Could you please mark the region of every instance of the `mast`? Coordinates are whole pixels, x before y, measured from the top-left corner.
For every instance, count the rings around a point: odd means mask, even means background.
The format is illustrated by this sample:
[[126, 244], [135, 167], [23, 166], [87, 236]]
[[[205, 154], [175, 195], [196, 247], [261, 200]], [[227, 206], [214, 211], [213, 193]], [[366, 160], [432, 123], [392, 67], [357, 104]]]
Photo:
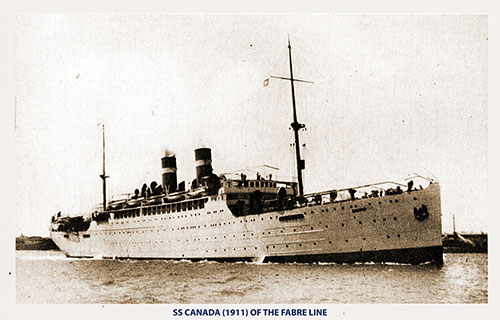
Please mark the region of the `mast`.
[[[291, 84], [292, 103], [293, 111], [293, 121], [291, 124], [292, 129], [294, 130], [295, 150], [297, 168], [298, 188], [298, 195], [303, 195], [303, 185], [302, 170], [305, 169], [305, 161], [301, 158], [300, 153], [299, 130], [305, 128], [305, 125], [298, 122], [297, 117], [296, 104], [295, 97], [294, 82], [299, 82], [312, 83], [314, 82], [303, 80], [295, 79], [293, 76], [292, 57], [291, 52], [290, 37], [288, 37], [289, 65], [290, 63], [290, 78], [284, 77], [274, 76], [270, 76], [270, 78], [285, 80], [289, 80]], [[264, 86], [267, 86], [269, 79], [264, 80]]]
[[297, 117], [295, 96], [294, 87], [294, 83], [292, 63], [291, 47], [290, 43], [290, 39], [288, 38], [289, 61], [290, 67], [290, 78], [292, 99], [293, 113], [293, 122], [290, 124], [294, 131], [295, 145], [295, 149], [297, 169], [298, 185], [298, 194], [303, 196], [303, 186], [302, 171], [305, 167], [305, 161], [301, 158], [300, 153], [299, 130], [305, 127], [305, 125], [298, 122]]
[[453, 215], [453, 234], [456, 235], [455, 220], [455, 215]]
[[102, 173], [100, 176], [103, 181], [103, 211], [106, 211], [106, 179], [110, 176], [106, 176], [105, 171], [105, 127], [103, 123], [102, 127], [103, 131], [103, 154]]

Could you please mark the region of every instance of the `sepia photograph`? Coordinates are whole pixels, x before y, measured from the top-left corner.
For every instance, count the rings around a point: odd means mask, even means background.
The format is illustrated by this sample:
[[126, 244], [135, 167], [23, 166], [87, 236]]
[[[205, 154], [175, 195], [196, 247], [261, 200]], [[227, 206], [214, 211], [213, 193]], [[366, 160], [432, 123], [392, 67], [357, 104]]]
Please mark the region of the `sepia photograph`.
[[[252, 317], [245, 305], [428, 304], [488, 304], [488, 14], [344, 14], [322, 13], [269, 14], [161, 13], [27, 13], [15, 15], [15, 86], [14, 117], [16, 230], [15, 235], [15, 304], [155, 304], [184, 305], [167, 316]], [[330, 319], [322, 308], [284, 309], [259, 316]], [[240, 311], [218, 308], [216, 304], [241, 304]], [[190, 304], [205, 304], [205, 309], [188, 309]]]

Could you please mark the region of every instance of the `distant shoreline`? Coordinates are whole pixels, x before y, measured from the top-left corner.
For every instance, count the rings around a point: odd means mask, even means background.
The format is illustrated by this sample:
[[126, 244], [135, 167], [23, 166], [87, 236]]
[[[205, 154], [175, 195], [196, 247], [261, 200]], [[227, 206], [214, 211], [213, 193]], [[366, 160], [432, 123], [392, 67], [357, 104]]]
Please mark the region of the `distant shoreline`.
[[[443, 234], [443, 251], [446, 253], [487, 253], [487, 233], [481, 233], [479, 234], [460, 234], [459, 236], [455, 234]], [[49, 237], [33, 236], [21, 236], [16, 238], [16, 250], [52, 250], [61, 251]], [[471, 242], [464, 242], [463, 238], [467, 241]]]
[[47, 237], [35, 236], [21, 236], [16, 238], [16, 250], [55, 250], [60, 251], [56, 245], [51, 238]]
[[443, 251], [446, 253], [488, 253], [488, 238], [486, 233], [474, 234], [463, 234], [454, 233], [450, 234], [443, 234]]

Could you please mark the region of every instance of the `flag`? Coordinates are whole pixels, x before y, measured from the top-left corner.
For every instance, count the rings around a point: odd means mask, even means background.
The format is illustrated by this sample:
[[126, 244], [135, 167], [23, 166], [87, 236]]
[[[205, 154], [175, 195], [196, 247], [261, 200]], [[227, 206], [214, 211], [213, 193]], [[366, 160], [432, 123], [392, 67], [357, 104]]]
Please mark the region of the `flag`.
[[269, 78], [268, 78], [264, 80], [263, 83], [264, 87], [265, 87], [269, 85]]

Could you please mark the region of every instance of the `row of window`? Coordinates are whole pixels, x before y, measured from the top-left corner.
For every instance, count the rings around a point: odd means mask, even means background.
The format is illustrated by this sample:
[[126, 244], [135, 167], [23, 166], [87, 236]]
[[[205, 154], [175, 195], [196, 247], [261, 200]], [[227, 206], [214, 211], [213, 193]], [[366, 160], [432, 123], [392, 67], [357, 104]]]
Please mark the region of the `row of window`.
[[[385, 217], [381, 220], [385, 222], [386, 220], [387, 222], [387, 217], [386, 219]], [[372, 223], [376, 223], [378, 221], [375, 219], [371, 220], [374, 222]], [[397, 217], [394, 216], [393, 219], [395, 221], [397, 221]], [[363, 224], [363, 222], [362, 221], [358, 221], [358, 224]], [[344, 227], [345, 227], [345, 223], [341, 223], [341, 226]], [[353, 216], [354, 219], [356, 219], [356, 216]]]
[[213, 214], [217, 213], [220, 213], [225, 211], [222, 209], [218, 209], [220, 210], [208, 211], [207, 210], [207, 214], [215, 213]]
[[[124, 241], [120, 241], [122, 242], [110, 242], [110, 244], [118, 244], [118, 243], [122, 244], [126, 243], [135, 244], [150, 244], [153, 242], [151, 241], [146, 241], [140, 242], [128, 241], [130, 242]], [[266, 245], [266, 249], [275, 248], [276, 248], [276, 245]], [[165, 243], [163, 242], [165, 241], [162, 240], [158, 241], [154, 241], [154, 243]], [[300, 247], [302, 247], [304, 243], [294, 243], [296, 244]], [[200, 239], [195, 239], [193, 240], [194, 242], [199, 241], [201, 241], [201, 237]], [[397, 234], [396, 236], [397, 238], [401, 238], [401, 234]], [[392, 238], [391, 237], [390, 235], [386, 235], [387, 240], [388, 239]], [[349, 239], [345, 239], [345, 243], [349, 243]], [[317, 245], [317, 242], [312, 242], [312, 245]], [[367, 240], [366, 237], [363, 237], [362, 240], [365, 241]], [[332, 245], [332, 243], [331, 239], [327, 242]], [[285, 247], [288, 248], [290, 244], [285, 244]], [[177, 239], [177, 242], [181, 242], [181, 240]], [[189, 242], [188, 238], [185, 242]], [[166, 242], [171, 243], [171, 240]], [[256, 249], [257, 251], [257, 247], [253, 247]], [[217, 253], [217, 249], [213, 249], [216, 251]], [[234, 234], [233, 237], [235, 237]], [[208, 238], [205, 239], [208, 240]], [[236, 248], [233, 249], [236, 250]], [[223, 250], [226, 251], [226, 249]], [[224, 238], [226, 237], [225, 235]]]
[[[389, 239], [392, 237], [390, 235], [386, 235], [386, 238]], [[399, 234], [395, 235], [398, 237], [396, 238], [400, 238], [402, 236]], [[362, 241], [366, 241], [367, 240], [366, 237], [361, 238], [364, 240]], [[344, 241], [347, 243], [350, 241], [347, 239]], [[331, 243], [331, 241], [328, 242]]]
[[[118, 234], [144, 233], [149, 231], [147, 230], [128, 230], [126, 231], [117, 231], [105, 232], [105, 234], [115, 235]], [[171, 231], [178, 231], [194, 229], [201, 228], [201, 225], [194, 225], [192, 226], [186, 226], [174, 228], [171, 228]], [[209, 227], [215, 227], [219, 226], [226, 225], [225, 221], [224, 223], [214, 224], [209, 225]], [[254, 236], [254, 232], [244, 233], [241, 235], [246, 238], [247, 234], [250, 236]], [[159, 228], [155, 229], [150, 229], [149, 232], [153, 232], [155, 231], [159, 232], [162, 230]], [[314, 226], [309, 226], [307, 231], [314, 230]], [[223, 236], [218, 238], [225, 239], [230, 236], [223, 235]], [[280, 233], [284, 233], [285, 229], [280, 229]], [[297, 232], [297, 228], [293, 228], [293, 232]], [[266, 235], [266, 231], [262, 231], [262, 235]], [[271, 231], [267, 231], [267, 235], [271, 235]], [[214, 240], [218, 240], [217, 236], [214, 236]], [[327, 229], [329, 225], [325, 225], [324, 228]], [[168, 230], [164, 227], [163, 231], [165, 232]], [[204, 240], [210, 240], [207, 236]], [[208, 225], [203, 225], [204, 229]], [[233, 238], [237, 237], [233, 233]], [[227, 224], [231, 224], [229, 221]], [[305, 229], [301, 231], [306, 231]], [[233, 224], [235, 223], [233, 220]]]
[[283, 222], [292, 221], [302, 220], [304, 219], [304, 215], [302, 214], [294, 214], [296, 215], [291, 215], [279, 217], [279, 221]]
[[[175, 203], [170, 204], [166, 204], [155, 206], [146, 207], [142, 208], [142, 216], [170, 213], [201, 209], [205, 208], [205, 204], [208, 200], [208, 198], [203, 199], [198, 199]], [[114, 218], [116, 219], [136, 217], [140, 216], [140, 208], [134, 209], [129, 209], [112, 212], [114, 214]]]
[[276, 182], [272, 181], [266, 181], [262, 180], [252, 181], [242, 180], [244, 181], [228, 181], [227, 183], [227, 187], [232, 187], [233, 185], [237, 187], [251, 187], [251, 188], [255, 187], [260, 188], [258, 187], [267, 188], [276, 188]]
[[[196, 216], [200, 216], [202, 214], [198, 212], [196, 212], [191, 214], [172, 216], [168, 216], [168, 219], [175, 219], [177, 216], [177, 219], [182, 218], [184, 218]], [[130, 221], [130, 223], [138, 222], [143, 221], [141, 222], [152, 221], [167, 220], [167, 217], [162, 217], [160, 218], [142, 219], [135, 221]], [[129, 221], [123, 221], [119, 222], [115, 222], [115, 223], [119, 224], [118, 223], [122, 224], [129, 223]], [[115, 219], [117, 219], [116, 215], [115, 214]], [[130, 216], [133, 217], [135, 216]]]

